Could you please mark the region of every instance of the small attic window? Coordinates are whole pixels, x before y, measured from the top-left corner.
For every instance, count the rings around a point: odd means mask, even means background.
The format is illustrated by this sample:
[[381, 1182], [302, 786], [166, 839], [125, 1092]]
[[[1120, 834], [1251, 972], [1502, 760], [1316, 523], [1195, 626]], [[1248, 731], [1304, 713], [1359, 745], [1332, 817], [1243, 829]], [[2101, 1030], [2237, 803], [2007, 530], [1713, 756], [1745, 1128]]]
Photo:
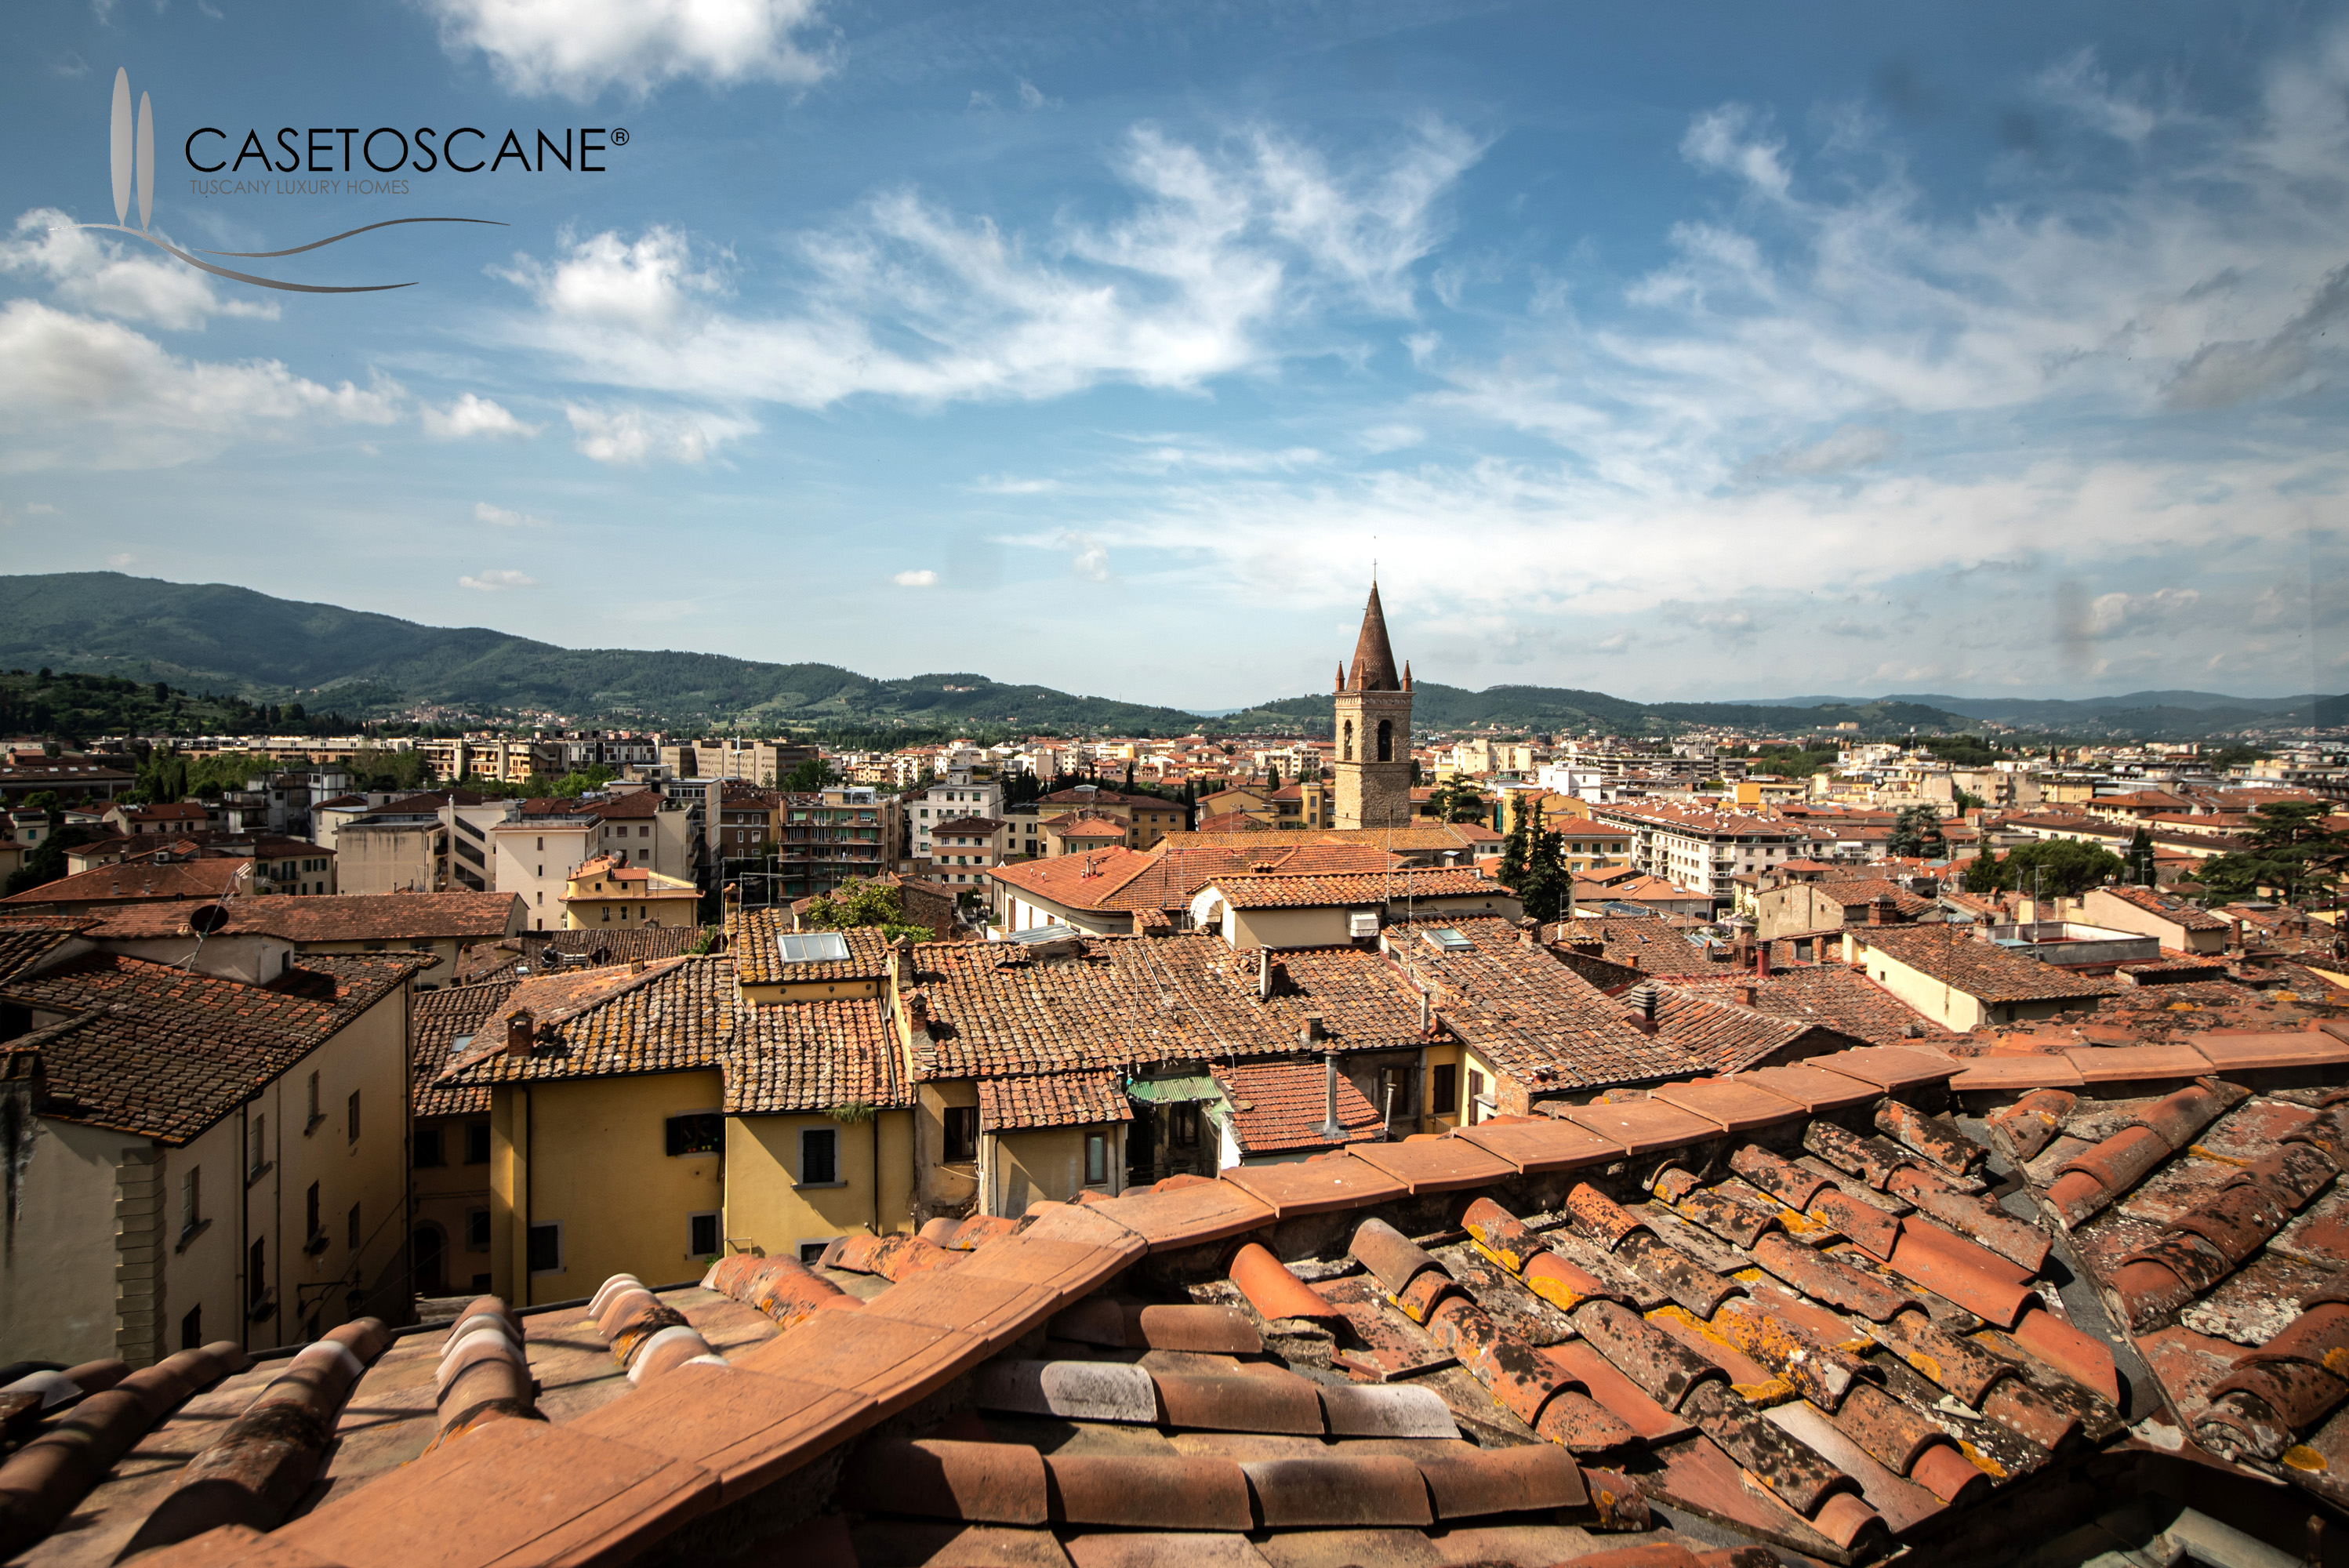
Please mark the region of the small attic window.
[[838, 932], [781, 933], [776, 937], [780, 961], [787, 965], [820, 962], [845, 962], [851, 956], [844, 936]]
[[1438, 927], [1425, 932], [1425, 939], [1429, 944], [1444, 952], [1464, 952], [1473, 949], [1475, 944], [1454, 928]]

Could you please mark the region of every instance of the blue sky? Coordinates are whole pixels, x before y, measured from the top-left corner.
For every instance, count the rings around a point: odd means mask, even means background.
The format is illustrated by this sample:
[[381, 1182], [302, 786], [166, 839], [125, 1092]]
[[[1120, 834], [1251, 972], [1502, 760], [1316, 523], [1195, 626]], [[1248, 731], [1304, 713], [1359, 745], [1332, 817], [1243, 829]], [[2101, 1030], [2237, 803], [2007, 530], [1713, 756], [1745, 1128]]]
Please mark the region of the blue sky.
[[[1578, 686], [1649, 698], [1917, 691], [2064, 695], [2178, 686], [2260, 695], [2349, 689], [2341, 346], [2349, 312], [2349, 9], [2314, 5], [880, 5], [804, 0], [417, 0], [296, 7], [212, 0], [17, 7], [0, 82], [0, 556], [11, 572], [116, 568], [592, 645], [687, 647], [898, 675], [952, 669], [1205, 708], [1315, 688], [1348, 650], [1374, 557], [1399, 651], [1429, 680]], [[195, 128], [457, 127], [626, 129], [603, 171], [407, 171], [405, 194], [195, 191], [182, 145]], [[305, 296], [204, 277], [141, 242], [69, 224], [112, 222], [107, 115], [117, 67], [155, 103], [154, 233], [188, 251], [275, 251], [388, 216], [489, 217], [510, 226], [408, 225], [242, 269], [318, 284], [418, 281], [387, 294]]]

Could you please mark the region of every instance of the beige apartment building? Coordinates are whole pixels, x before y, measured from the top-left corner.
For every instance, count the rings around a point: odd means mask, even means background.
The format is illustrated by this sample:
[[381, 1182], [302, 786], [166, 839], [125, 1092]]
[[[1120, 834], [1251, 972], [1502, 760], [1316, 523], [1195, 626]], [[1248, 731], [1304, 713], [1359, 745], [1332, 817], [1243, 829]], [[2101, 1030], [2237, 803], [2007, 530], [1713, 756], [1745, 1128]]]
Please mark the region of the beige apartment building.
[[0, 999], [25, 1026], [8, 1044], [0, 1090], [11, 1139], [12, 1249], [0, 1276], [0, 1360], [118, 1358], [140, 1367], [178, 1350], [225, 1339], [254, 1349], [308, 1339], [357, 1315], [408, 1315], [408, 983], [425, 960], [417, 955], [305, 956], [267, 988], [110, 953], [67, 932], [37, 954], [13, 944], [19, 968], [0, 981]]

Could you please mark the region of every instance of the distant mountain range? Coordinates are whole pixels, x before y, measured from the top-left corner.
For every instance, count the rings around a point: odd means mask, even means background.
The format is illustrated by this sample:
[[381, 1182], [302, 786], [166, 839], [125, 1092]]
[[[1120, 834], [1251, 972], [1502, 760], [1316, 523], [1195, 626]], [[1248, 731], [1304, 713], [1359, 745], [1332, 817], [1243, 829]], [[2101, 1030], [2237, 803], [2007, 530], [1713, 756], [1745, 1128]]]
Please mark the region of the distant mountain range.
[[[436, 628], [386, 615], [279, 599], [243, 588], [89, 573], [0, 576], [0, 665], [99, 673], [365, 717], [387, 717], [427, 703], [494, 717], [540, 712], [647, 727], [730, 723], [750, 727], [941, 730], [980, 727], [1162, 735], [1330, 728], [1332, 702], [1328, 693], [1277, 699], [1216, 716], [998, 682], [976, 673], [937, 673], [885, 681], [823, 663], [774, 664], [692, 652], [567, 648], [482, 628]], [[1850, 721], [1870, 735], [1954, 732], [1984, 719], [2073, 734], [2200, 735], [2243, 728], [2342, 723], [2349, 698], [2240, 699], [2205, 693], [2152, 692], [2078, 703], [1968, 699], [1934, 696], [1649, 704], [1582, 690], [1506, 685], [1475, 692], [1426, 681], [1416, 686], [1415, 720], [1423, 727], [1667, 733], [1693, 725], [1730, 725], [1797, 733]]]
[[[2109, 696], [2077, 699], [1973, 698], [1931, 694], [1899, 695], [1878, 699], [1885, 703], [1921, 705], [1972, 719], [2086, 738], [2137, 735], [2177, 738], [2247, 730], [2339, 727], [2349, 722], [2349, 696], [2315, 694], [2259, 698], [2189, 690], [2147, 690]], [[1859, 699], [1820, 696], [1743, 702], [1732, 705], [1768, 708], [1850, 703]]]

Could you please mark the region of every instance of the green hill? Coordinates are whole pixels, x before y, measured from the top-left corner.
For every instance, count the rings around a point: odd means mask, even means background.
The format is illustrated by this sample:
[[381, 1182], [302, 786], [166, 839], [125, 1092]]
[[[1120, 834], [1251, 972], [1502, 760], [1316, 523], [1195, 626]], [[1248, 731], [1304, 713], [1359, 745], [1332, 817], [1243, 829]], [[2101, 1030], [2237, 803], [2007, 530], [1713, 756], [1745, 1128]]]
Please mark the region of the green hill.
[[[251, 704], [380, 720], [428, 705], [495, 720], [547, 712], [578, 720], [688, 728], [707, 725], [875, 734], [978, 729], [1148, 734], [1330, 728], [1332, 700], [1325, 694], [1278, 699], [1209, 719], [1182, 709], [1113, 701], [951, 671], [883, 681], [822, 663], [774, 664], [693, 652], [565, 648], [484, 628], [442, 628], [327, 604], [287, 601], [232, 585], [177, 583], [110, 573], [0, 575], [0, 668], [70, 670], [220, 696], [222, 728], [253, 722]], [[1935, 700], [1832, 701], [1824, 704], [1640, 703], [1597, 692], [1510, 684], [1476, 692], [1428, 682], [1417, 686], [1416, 722], [1427, 731], [1474, 728], [1666, 735], [1704, 724], [1798, 734], [1850, 721], [1869, 736], [1959, 731], [1970, 721]], [[130, 717], [128, 692], [89, 693]], [[27, 705], [39, 696], [27, 686], [16, 697]]]

